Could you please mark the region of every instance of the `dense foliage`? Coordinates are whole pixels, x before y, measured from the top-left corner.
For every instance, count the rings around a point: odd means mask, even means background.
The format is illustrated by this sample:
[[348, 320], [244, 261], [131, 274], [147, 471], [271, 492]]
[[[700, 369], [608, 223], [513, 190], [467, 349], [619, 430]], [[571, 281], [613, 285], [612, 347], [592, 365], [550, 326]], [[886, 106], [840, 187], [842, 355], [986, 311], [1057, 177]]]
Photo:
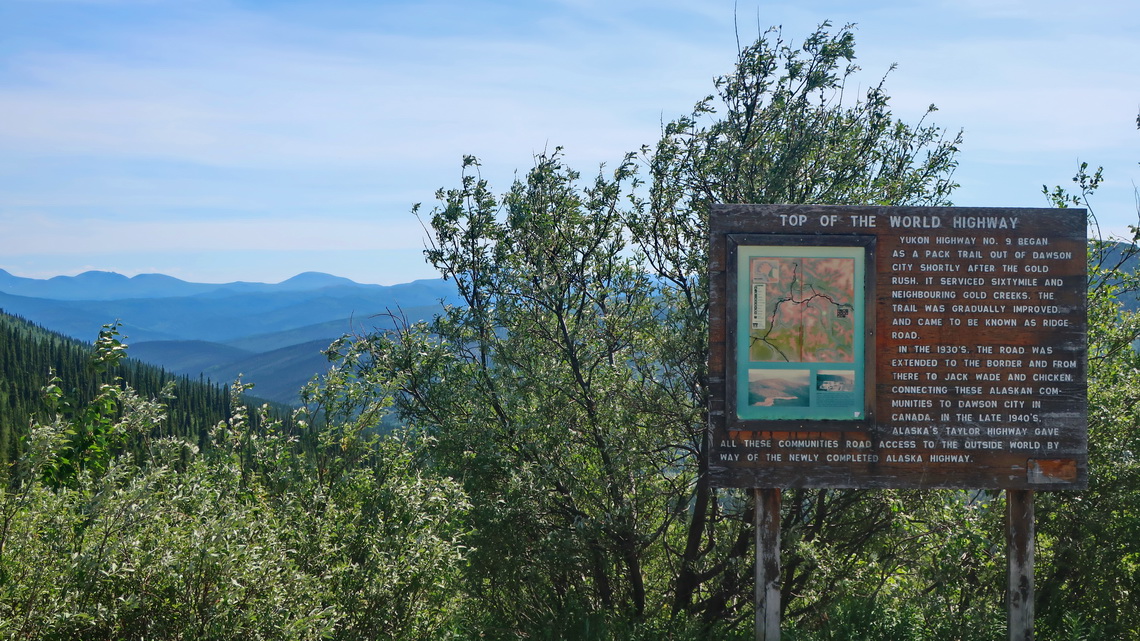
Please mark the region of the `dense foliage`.
[[[1140, 250], [1135, 244], [1096, 241], [1090, 242], [1088, 303], [1089, 351], [1089, 452], [1090, 478], [1088, 490], [1078, 493], [1051, 493], [1039, 495], [1038, 521], [1039, 539], [1038, 607], [1045, 626], [1054, 629], [1074, 626], [1094, 637], [1116, 639], [1140, 639], [1140, 611], [1137, 607], [1140, 593], [1140, 440], [1140, 344], [1140, 315], [1136, 310], [1136, 297], [1140, 289], [1140, 276], [1135, 272]], [[1046, 192], [1056, 207], [1083, 206], [1090, 210], [1090, 227], [1098, 227], [1088, 198], [1102, 182], [1101, 170], [1089, 174], [1087, 164], [1082, 164], [1073, 180], [1078, 191], [1074, 195], [1059, 187]], [[1140, 229], [1133, 227], [1134, 241], [1140, 237]]]
[[[453, 582], [463, 557], [461, 518], [467, 502], [453, 482], [424, 477], [415, 470], [409, 450], [396, 437], [381, 441], [358, 423], [318, 432], [302, 419], [290, 430], [263, 414], [259, 431], [238, 397], [245, 386], [232, 389], [234, 413], [208, 430], [201, 449], [185, 437], [144, 438], [145, 449], [117, 447], [134, 436], [152, 433], [164, 424], [166, 408], [160, 403], [143, 399], [121, 382], [103, 385], [96, 397], [73, 414], [55, 413], [32, 424], [18, 459], [0, 470], [0, 637], [18, 639], [382, 639], [432, 639], [448, 621], [461, 593]], [[124, 346], [110, 327], [102, 333], [92, 365], [107, 369], [121, 359]], [[60, 396], [54, 382], [46, 387], [48, 399]]]
[[[461, 185], [438, 192], [438, 204], [425, 217], [434, 238], [426, 256], [458, 289], [463, 301], [427, 323], [398, 322], [396, 331], [346, 338], [330, 347], [330, 373], [304, 390], [305, 408], [287, 423], [230, 402], [230, 413], [196, 437], [160, 430], [171, 405], [113, 377], [123, 347], [112, 327], [101, 334], [92, 371], [107, 370], [89, 395], [35, 416], [0, 485], [0, 633], [10, 638], [677, 639], [751, 638], [752, 612], [752, 505], [746, 492], [710, 488], [706, 476], [707, 344], [706, 213], [709, 202], [948, 205], [959, 138], [928, 124], [909, 125], [893, 117], [881, 82], [853, 101], [844, 100], [844, 84], [855, 70], [852, 30], [825, 25], [795, 49], [773, 31], [740, 52], [735, 72], [716, 80], [716, 93], [664, 128], [661, 140], [586, 181], [555, 150], [499, 195], [479, 176], [477, 159], [466, 158]], [[784, 494], [782, 590], [788, 639], [1004, 639], [1002, 497], [989, 492], [792, 490]], [[1038, 614], [1041, 639], [1140, 639], [1137, 425], [1140, 320], [1120, 304], [1136, 287], [1133, 248], [1094, 242], [1090, 250], [1090, 487], [1087, 492], [1039, 494]], [[1078, 197], [1055, 189], [1056, 204], [1082, 204], [1100, 178], [1081, 171]], [[48, 400], [65, 397], [60, 382], [43, 381]], [[77, 369], [60, 373], [63, 385], [89, 380]], [[383, 437], [377, 428], [395, 416], [402, 428]], [[123, 446], [143, 433], [145, 447]]]

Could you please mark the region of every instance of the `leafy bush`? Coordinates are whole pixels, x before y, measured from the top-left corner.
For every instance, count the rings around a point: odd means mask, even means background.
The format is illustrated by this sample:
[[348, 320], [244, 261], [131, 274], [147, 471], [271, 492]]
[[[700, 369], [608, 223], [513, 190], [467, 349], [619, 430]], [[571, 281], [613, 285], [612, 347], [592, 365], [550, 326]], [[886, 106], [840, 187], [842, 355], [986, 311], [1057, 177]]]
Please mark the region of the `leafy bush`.
[[[97, 439], [77, 440], [75, 434], [147, 434], [148, 424], [162, 420], [162, 404], [138, 399], [129, 388], [116, 388], [71, 418], [33, 424], [21, 459], [8, 468], [0, 492], [0, 637], [34, 639], [377, 639], [434, 639], [453, 625], [459, 592], [453, 584], [464, 555], [460, 523], [467, 501], [453, 482], [416, 474], [409, 449], [399, 440], [342, 435], [318, 457], [270, 422], [266, 430], [255, 435], [241, 409], [228, 423], [217, 427], [206, 451], [172, 438], [149, 443], [142, 456]], [[314, 461], [337, 459], [335, 450], [367, 452], [368, 458], [332, 477], [318, 474]]]

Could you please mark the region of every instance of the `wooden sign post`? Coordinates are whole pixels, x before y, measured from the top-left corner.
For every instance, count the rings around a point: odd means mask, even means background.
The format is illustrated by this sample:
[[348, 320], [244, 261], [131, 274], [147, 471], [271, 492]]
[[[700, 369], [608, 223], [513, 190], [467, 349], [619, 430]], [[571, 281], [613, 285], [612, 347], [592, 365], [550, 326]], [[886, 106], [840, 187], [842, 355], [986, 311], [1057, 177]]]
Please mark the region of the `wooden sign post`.
[[755, 539], [755, 556], [756, 606], [755, 619], [756, 641], [778, 641], [780, 634], [781, 601], [780, 596], [780, 555], [781, 489], [753, 489], [755, 505], [754, 515]]
[[1006, 503], [1007, 571], [1007, 602], [1009, 641], [1029, 641], [1033, 640], [1034, 616], [1034, 580], [1035, 528], [1033, 492], [1028, 490], [1006, 490]]
[[[1011, 560], [1010, 639], [1032, 637], [1032, 492], [1083, 488], [1087, 485], [1086, 326], [1086, 261], [1085, 210], [1071, 209], [851, 207], [791, 205], [717, 205], [710, 211], [710, 476], [715, 486], [757, 488], [757, 533], [779, 521], [761, 509], [778, 503], [778, 488], [989, 488], [1007, 490]], [[758, 610], [773, 591], [770, 560], [757, 551]], [[1014, 637], [1013, 627], [1022, 621], [1029, 633]]]

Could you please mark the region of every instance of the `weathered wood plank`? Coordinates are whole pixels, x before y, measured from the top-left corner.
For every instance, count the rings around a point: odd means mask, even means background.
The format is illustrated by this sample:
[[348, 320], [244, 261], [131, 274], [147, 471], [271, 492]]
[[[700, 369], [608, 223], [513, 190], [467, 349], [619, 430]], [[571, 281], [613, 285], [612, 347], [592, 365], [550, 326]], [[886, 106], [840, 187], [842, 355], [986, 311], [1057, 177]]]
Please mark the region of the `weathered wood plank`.
[[1034, 581], [1035, 531], [1034, 492], [1030, 490], [1006, 490], [1006, 530], [1008, 565], [1007, 605], [1008, 609], [1008, 637], [1010, 641], [1032, 641], [1034, 637]]
[[780, 489], [768, 488], [754, 488], [753, 493], [754, 502], [756, 607], [755, 618], [755, 640], [760, 641], [779, 641], [781, 617], [780, 563], [781, 549], [780, 530], [782, 497]]

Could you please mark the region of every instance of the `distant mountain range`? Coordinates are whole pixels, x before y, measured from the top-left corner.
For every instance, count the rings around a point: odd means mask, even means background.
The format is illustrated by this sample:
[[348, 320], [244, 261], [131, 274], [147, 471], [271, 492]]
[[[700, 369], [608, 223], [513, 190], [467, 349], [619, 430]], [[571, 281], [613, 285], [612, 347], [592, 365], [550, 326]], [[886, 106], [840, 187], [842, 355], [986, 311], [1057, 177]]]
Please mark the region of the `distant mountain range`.
[[158, 365], [174, 373], [195, 376], [201, 374], [217, 382], [230, 382], [242, 373], [244, 381], [256, 384], [254, 393], [266, 399], [295, 404], [300, 386], [329, 365], [320, 351], [341, 335], [391, 328], [392, 312], [414, 320], [426, 319], [442, 309], [442, 304], [458, 302], [454, 284], [438, 279], [388, 286], [360, 284], [349, 279], [309, 271], [277, 284], [238, 282], [222, 284], [192, 283], [161, 274], [146, 274], [130, 277], [111, 272], [92, 271], [77, 275], [40, 279], [18, 277], [0, 269], [0, 309], [25, 318], [44, 327], [84, 341], [94, 341], [102, 325], [119, 320], [133, 358]]
[[47, 279], [17, 277], [0, 268], [0, 291], [15, 295], [62, 300], [115, 300], [120, 299], [185, 297], [214, 292], [302, 292], [340, 286], [368, 288], [383, 288], [377, 285], [362, 285], [348, 279], [317, 272], [306, 272], [277, 284], [246, 282], [236, 282], [221, 284], [193, 283], [162, 274], [144, 274], [128, 277], [114, 272], [90, 271], [74, 276], [58, 276]]

